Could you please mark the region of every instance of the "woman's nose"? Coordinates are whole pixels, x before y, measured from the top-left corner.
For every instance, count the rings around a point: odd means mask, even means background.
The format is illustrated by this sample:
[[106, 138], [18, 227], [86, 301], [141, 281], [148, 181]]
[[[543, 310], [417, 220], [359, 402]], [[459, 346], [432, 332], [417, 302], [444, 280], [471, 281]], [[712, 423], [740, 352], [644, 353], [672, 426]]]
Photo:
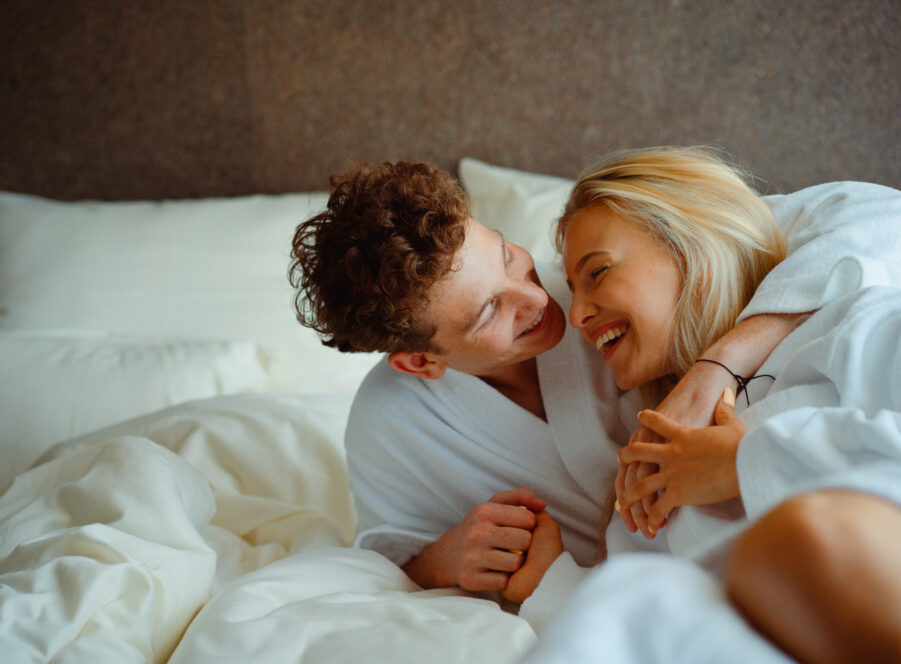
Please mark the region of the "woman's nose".
[[596, 312], [596, 308], [587, 303], [577, 292], [573, 297], [568, 316], [572, 326], [579, 329], [583, 328], [593, 316]]

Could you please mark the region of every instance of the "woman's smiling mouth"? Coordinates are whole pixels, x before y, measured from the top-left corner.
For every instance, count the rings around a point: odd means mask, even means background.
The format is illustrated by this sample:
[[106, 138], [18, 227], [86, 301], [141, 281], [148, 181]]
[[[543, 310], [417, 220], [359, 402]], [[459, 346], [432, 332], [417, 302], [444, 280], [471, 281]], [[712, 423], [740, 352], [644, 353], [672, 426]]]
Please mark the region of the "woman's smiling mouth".
[[628, 331], [629, 325], [625, 323], [618, 323], [609, 327], [600, 334], [594, 338], [594, 345], [606, 358], [626, 332]]

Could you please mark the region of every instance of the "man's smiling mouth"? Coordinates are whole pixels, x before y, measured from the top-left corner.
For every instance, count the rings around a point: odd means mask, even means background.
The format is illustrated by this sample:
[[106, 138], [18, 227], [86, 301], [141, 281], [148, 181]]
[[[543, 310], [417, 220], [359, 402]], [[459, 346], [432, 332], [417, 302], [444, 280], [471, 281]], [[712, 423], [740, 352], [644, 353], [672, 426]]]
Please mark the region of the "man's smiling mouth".
[[543, 321], [545, 314], [547, 308], [540, 311], [536, 319], [522, 332], [520, 336], [524, 336], [532, 331]]

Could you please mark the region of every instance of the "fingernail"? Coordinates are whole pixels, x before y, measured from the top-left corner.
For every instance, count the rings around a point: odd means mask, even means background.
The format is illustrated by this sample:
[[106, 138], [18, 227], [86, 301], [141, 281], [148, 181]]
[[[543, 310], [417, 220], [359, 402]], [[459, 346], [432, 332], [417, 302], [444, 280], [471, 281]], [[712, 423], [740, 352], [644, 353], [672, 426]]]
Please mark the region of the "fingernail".
[[730, 406], [735, 406], [735, 396], [731, 388], [726, 388], [723, 394], [723, 399], [724, 403]]
[[511, 549], [510, 552], [517, 555], [523, 555], [523, 550]]
[[653, 535], [655, 535], [657, 531], [658, 530], [649, 524], [648, 527], [649, 532]]
[[617, 498], [614, 505], [616, 511], [621, 511], [621, 507], [620, 503]]

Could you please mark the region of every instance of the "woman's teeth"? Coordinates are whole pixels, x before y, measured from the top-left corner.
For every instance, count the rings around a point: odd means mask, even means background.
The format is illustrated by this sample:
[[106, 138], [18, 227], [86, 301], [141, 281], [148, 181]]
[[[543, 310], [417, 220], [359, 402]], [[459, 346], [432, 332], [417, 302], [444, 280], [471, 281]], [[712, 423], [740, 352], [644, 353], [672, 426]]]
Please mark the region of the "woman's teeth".
[[537, 318], [526, 328], [522, 334], [526, 334], [536, 328], [542, 321], [544, 316], [545, 310], [543, 309], [539, 314]]
[[627, 325], [621, 325], [610, 329], [600, 336], [595, 341], [595, 346], [599, 351], [604, 352], [621, 336], [627, 331], [628, 327]]

